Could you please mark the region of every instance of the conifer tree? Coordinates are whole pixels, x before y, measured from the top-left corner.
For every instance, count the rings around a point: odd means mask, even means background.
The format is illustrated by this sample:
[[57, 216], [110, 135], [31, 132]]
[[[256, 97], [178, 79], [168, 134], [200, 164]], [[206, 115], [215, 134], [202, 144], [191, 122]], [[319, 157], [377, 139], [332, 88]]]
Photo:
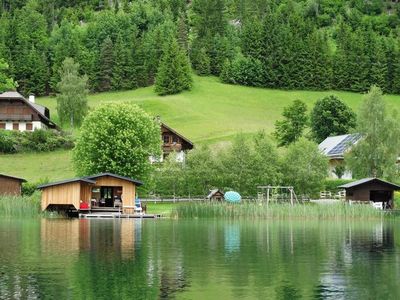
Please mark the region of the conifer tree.
[[111, 38], [107, 37], [103, 42], [101, 46], [100, 53], [98, 69], [97, 83], [97, 91], [109, 91], [112, 86], [112, 77], [114, 61], [113, 50], [113, 44]]
[[197, 74], [205, 76], [210, 74], [210, 60], [205, 48], [204, 47], [200, 49], [199, 53], [196, 58], [196, 63], [194, 66], [195, 69]]
[[116, 43], [114, 49], [114, 57], [116, 58], [114, 63], [112, 75], [112, 90], [131, 89], [137, 87], [137, 83], [135, 75], [135, 67], [133, 63], [133, 59], [129, 45], [125, 43], [121, 35], [118, 35]]
[[192, 84], [191, 73], [189, 64], [188, 59], [183, 50], [179, 46], [176, 39], [172, 38], [169, 42], [165, 43], [163, 51], [163, 56], [160, 63], [156, 77], [155, 88], [156, 93], [160, 95], [164, 95], [175, 94], [181, 92], [181, 91], [190, 89]]

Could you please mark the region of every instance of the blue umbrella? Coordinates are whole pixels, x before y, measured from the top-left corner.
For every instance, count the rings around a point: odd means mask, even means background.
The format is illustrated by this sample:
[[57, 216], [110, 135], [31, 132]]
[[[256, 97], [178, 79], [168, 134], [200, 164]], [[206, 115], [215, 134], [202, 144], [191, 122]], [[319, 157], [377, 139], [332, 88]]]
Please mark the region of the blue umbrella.
[[229, 191], [225, 193], [224, 197], [226, 201], [232, 203], [236, 203], [241, 201], [241, 197], [240, 194], [234, 191]]

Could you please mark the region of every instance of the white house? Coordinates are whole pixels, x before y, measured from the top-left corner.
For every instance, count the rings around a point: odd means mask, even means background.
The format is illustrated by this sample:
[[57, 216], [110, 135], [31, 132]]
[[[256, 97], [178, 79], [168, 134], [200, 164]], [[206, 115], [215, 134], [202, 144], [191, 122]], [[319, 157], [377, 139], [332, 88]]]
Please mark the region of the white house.
[[25, 99], [22, 95], [17, 92], [12, 91], [0, 94], [0, 129], [10, 130], [29, 131], [40, 129], [57, 128], [56, 124], [51, 121], [49, 110], [45, 107], [35, 103], [35, 98], [33, 95], [29, 96], [29, 100]]
[[[344, 163], [344, 157], [345, 153], [349, 151], [353, 145], [354, 145], [361, 139], [361, 135], [357, 133], [353, 134], [348, 134], [344, 135], [327, 137], [324, 141], [319, 144], [319, 148], [321, 152], [329, 158], [329, 176], [333, 178], [338, 178], [335, 172], [335, 168], [339, 165]], [[341, 178], [346, 179], [352, 179], [352, 174], [350, 170], [346, 170]]]

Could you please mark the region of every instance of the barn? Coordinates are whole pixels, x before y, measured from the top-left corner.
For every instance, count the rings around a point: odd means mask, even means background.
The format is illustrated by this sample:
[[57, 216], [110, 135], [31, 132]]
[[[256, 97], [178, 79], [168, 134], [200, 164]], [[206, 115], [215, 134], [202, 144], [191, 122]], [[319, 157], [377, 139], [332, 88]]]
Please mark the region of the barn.
[[21, 195], [22, 187], [22, 183], [27, 181], [25, 179], [8, 175], [2, 174], [0, 174], [0, 196], [5, 195], [10, 195], [17, 196]]

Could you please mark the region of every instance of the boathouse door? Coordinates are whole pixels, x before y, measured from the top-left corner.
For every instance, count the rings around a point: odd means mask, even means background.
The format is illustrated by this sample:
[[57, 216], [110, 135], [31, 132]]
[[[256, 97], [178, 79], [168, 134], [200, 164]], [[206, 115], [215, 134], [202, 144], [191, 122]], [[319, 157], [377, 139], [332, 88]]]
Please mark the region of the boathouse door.
[[101, 187], [101, 199], [102, 197], [105, 201], [105, 206], [108, 207], [113, 207], [113, 187]]

